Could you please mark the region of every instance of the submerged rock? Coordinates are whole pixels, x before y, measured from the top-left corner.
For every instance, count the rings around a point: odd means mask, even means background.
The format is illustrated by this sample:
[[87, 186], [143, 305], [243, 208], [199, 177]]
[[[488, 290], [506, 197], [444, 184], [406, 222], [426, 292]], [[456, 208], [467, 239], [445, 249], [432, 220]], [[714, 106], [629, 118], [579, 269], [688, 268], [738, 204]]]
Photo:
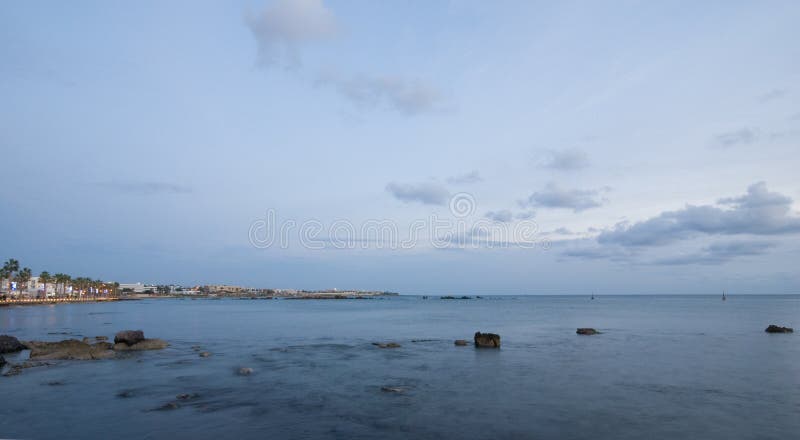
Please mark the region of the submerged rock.
[[5, 359], [4, 359], [2, 355], [0, 355], [0, 368], [1, 368], [7, 363]]
[[121, 331], [116, 334], [114, 339], [114, 343], [117, 344], [123, 343], [130, 346], [142, 341], [145, 339], [144, 336], [143, 331], [139, 330], [124, 330], [126, 331]]
[[475, 347], [482, 348], [500, 348], [500, 336], [497, 334], [476, 332], [474, 336], [474, 343]]
[[30, 350], [30, 359], [50, 360], [90, 360], [112, 358], [116, 354], [111, 349], [111, 344], [106, 342], [101, 342], [94, 344], [90, 344], [74, 339], [55, 342], [31, 341], [25, 343]]
[[212, 353], [205, 351], [204, 352], [200, 352], [199, 355], [201, 357], [206, 358], [212, 355], [210, 354]]
[[593, 335], [600, 334], [600, 332], [592, 328], [578, 328], [576, 332], [579, 335]]
[[401, 387], [393, 386], [382, 386], [381, 389], [382, 392], [393, 393], [404, 393], [405, 389]]
[[8, 353], [17, 352], [25, 349], [25, 346], [15, 337], [7, 335], [0, 335], [0, 354], [4, 353]]
[[375, 342], [371, 344], [374, 345], [380, 348], [397, 348], [401, 347], [401, 345], [395, 342], [383, 343], [379, 343]]
[[47, 362], [35, 362], [27, 361], [19, 364], [12, 364], [8, 371], [2, 375], [5, 376], [15, 376], [22, 373], [23, 369], [52, 365]]
[[454, 341], [454, 345], [459, 346], [466, 346], [468, 345], [468, 341], [467, 340], [459, 339]]
[[155, 409], [158, 411], [163, 411], [172, 410], [180, 408], [180, 405], [176, 402], [169, 402], [165, 404], [158, 408]]
[[113, 349], [116, 351], [132, 351], [153, 350], [157, 350], [166, 348], [169, 344], [165, 341], [157, 338], [150, 339], [145, 339], [132, 345], [128, 345], [124, 343], [118, 343], [113, 345]]
[[770, 333], [793, 333], [793, 328], [774, 325], [769, 325], [765, 330], [765, 332]]
[[237, 374], [243, 376], [247, 376], [253, 373], [253, 369], [248, 367], [243, 367], [238, 369]]
[[194, 393], [184, 393], [176, 396], [176, 399], [179, 400], [183, 401], [190, 400], [194, 399], [198, 397], [198, 394]]

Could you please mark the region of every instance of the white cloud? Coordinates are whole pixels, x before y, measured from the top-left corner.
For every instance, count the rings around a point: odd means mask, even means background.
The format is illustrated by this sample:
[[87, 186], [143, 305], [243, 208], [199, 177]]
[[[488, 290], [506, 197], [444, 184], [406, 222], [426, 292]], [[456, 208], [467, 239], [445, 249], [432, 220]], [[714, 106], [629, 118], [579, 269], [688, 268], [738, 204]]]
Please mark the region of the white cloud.
[[301, 64], [299, 50], [301, 45], [311, 42], [325, 40], [335, 35], [337, 28], [336, 18], [331, 10], [324, 5], [322, 0], [275, 0], [263, 12], [256, 14], [250, 13], [245, 16], [246, 23], [258, 43], [258, 63], [263, 66], [280, 65], [287, 67], [295, 67]]
[[418, 202], [423, 204], [438, 205], [446, 205], [450, 197], [449, 193], [443, 185], [437, 182], [425, 182], [413, 184], [404, 184], [392, 182], [386, 186], [386, 190], [399, 200], [406, 202]]

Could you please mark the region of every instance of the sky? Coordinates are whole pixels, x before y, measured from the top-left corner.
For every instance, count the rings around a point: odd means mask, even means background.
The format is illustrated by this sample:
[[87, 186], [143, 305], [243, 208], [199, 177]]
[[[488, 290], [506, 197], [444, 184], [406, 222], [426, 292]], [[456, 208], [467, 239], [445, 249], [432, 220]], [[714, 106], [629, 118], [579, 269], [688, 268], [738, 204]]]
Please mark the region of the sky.
[[0, 259], [15, 258], [38, 274], [42, 270], [123, 282], [238, 285], [306, 289], [374, 289], [419, 294], [531, 294], [800, 293], [800, 56], [800, 3], [793, 1], [745, 2], [639, 1], [440, 1], [386, 2], [325, 0], [96, 2], [8, 1], [0, 5]]

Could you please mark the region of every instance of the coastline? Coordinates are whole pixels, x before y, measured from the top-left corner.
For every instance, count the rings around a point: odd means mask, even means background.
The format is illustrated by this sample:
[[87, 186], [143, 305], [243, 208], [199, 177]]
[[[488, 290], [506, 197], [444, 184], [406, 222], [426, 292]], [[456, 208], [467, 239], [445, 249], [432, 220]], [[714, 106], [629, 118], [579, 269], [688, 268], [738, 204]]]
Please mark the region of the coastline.
[[46, 305], [53, 305], [65, 303], [83, 303], [106, 302], [136, 300], [137, 298], [70, 298], [44, 299], [24, 298], [26, 299], [12, 299], [0, 300], [0, 307], [9, 306], [23, 306]]

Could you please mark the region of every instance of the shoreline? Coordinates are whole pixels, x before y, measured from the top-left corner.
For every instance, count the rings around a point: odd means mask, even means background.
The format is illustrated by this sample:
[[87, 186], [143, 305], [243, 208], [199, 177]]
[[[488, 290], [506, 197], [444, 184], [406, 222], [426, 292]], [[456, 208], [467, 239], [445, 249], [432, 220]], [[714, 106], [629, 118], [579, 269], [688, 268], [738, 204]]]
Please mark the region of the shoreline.
[[0, 300], [0, 307], [9, 306], [23, 306], [28, 305], [32, 306], [37, 305], [52, 305], [68, 303], [82, 303], [107, 302], [137, 300], [133, 298], [128, 299], [126, 298], [84, 298], [80, 299], [74, 298], [44, 299], [12, 299]]

